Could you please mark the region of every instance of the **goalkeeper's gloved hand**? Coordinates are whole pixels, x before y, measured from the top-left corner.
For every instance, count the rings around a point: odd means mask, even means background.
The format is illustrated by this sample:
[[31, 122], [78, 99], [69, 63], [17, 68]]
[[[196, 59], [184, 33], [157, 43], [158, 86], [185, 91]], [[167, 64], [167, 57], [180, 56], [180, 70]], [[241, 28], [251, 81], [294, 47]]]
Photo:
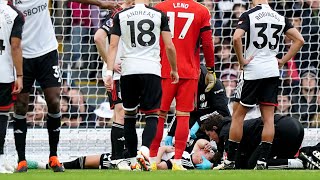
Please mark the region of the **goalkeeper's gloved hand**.
[[207, 169], [211, 169], [213, 165], [212, 163], [203, 156], [201, 156], [202, 160], [202, 163], [201, 164], [197, 164], [195, 165], [197, 169], [202, 169], [203, 170]]
[[192, 139], [196, 139], [197, 138], [196, 134], [200, 127], [197, 121], [192, 127], [190, 130], [190, 136]]
[[173, 146], [172, 140], [173, 142], [173, 137], [171, 136], [166, 136], [164, 140], [166, 146]]
[[206, 90], [205, 88], [205, 92], [209, 92], [215, 85], [216, 81], [217, 80], [216, 75], [214, 71], [214, 68], [207, 67], [208, 72], [207, 73], [205, 78], [205, 82], [207, 85]]

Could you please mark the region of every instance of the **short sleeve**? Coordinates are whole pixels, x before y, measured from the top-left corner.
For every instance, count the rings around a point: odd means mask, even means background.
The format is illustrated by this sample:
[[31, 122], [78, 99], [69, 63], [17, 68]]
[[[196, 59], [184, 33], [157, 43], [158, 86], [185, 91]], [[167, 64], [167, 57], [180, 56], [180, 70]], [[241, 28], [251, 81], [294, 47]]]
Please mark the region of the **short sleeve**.
[[11, 36], [9, 37], [15, 37], [21, 39], [22, 37], [23, 27], [24, 23], [24, 19], [23, 14], [19, 11], [17, 11], [18, 15], [15, 19], [14, 21], [13, 28], [11, 32]]
[[206, 8], [207, 9], [201, 12], [205, 13], [203, 15], [201, 26], [200, 32], [205, 32], [203, 31], [211, 30], [211, 18], [210, 11]]
[[100, 29], [104, 30], [107, 34], [110, 34], [110, 29], [112, 28], [113, 24], [113, 18], [111, 16], [112, 14], [110, 13], [105, 19], [100, 28]]
[[121, 30], [120, 23], [119, 14], [121, 13], [118, 13], [114, 16], [113, 21], [113, 25], [110, 32], [112, 32], [110, 33], [118, 36], [121, 36]]
[[242, 29], [247, 32], [248, 30], [249, 32], [250, 26], [250, 21], [249, 16], [247, 12], [246, 12], [244, 13], [240, 16], [237, 27], [237, 29]]
[[285, 26], [283, 32], [284, 33], [286, 33], [286, 31], [292, 28], [294, 28], [290, 21], [289, 22], [288, 18], [285, 18]]
[[166, 14], [162, 12], [161, 13], [161, 28], [160, 26], [161, 31], [169, 31], [170, 33], [169, 23], [168, 22], [169, 20]]

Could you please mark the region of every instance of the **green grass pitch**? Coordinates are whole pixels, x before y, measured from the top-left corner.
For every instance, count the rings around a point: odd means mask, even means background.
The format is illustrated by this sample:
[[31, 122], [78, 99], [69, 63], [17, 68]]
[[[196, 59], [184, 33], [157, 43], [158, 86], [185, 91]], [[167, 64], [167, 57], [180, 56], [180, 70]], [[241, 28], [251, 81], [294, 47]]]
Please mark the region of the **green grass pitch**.
[[282, 180], [286, 179], [291, 180], [310, 180], [308, 179], [320, 180], [320, 171], [302, 170], [269, 170], [261, 171], [245, 170], [223, 171], [212, 171], [208, 170], [204, 171], [195, 170], [191, 171], [164, 171], [146, 172], [128, 171], [106, 170], [68, 170], [64, 173], [54, 173], [48, 170], [29, 170], [29, 173], [11, 174], [0, 174], [0, 180], [24, 180], [28, 179], [33, 180], [49, 180], [53, 179], [56, 180], [60, 179], [73, 180], [110, 180], [114, 179], [119, 180], [153, 180], [157, 179], [166, 180], [201, 180], [205, 179], [216, 180], [258, 180], [263, 179]]

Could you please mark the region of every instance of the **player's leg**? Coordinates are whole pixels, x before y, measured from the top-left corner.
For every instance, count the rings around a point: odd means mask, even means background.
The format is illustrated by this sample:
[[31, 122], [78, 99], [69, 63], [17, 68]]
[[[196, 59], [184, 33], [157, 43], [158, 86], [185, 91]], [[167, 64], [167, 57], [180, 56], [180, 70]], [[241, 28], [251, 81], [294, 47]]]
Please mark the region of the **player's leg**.
[[161, 80], [162, 92], [160, 112], [157, 125], [156, 134], [150, 146], [150, 161], [152, 170], [156, 170], [157, 168], [155, 161], [156, 163], [156, 157], [158, 153], [158, 149], [162, 140], [163, 136], [164, 126], [167, 116], [167, 112], [169, 111], [170, 107], [171, 104], [176, 93], [178, 85], [177, 84], [173, 84], [171, 83], [171, 79], [166, 78]]
[[234, 111], [232, 115], [232, 120], [229, 133], [228, 148], [228, 159], [225, 163], [225, 169], [234, 169], [235, 167], [235, 162], [237, 153], [243, 133], [243, 123], [245, 116], [247, 112], [250, 107], [254, 107], [257, 102], [256, 93], [257, 90], [259, 86], [259, 81], [250, 81], [244, 80], [242, 87], [237, 89], [238, 93], [241, 94], [240, 99], [240, 103], [235, 105], [237, 106], [235, 108], [234, 106]]
[[[161, 84], [161, 77], [160, 77], [156, 75], [147, 74], [145, 74], [140, 76], [143, 80], [143, 90], [140, 99], [140, 108], [141, 112], [145, 113], [146, 124], [142, 135], [142, 145], [140, 149], [141, 152], [144, 153], [148, 151], [157, 133], [157, 128], [163, 128], [163, 126], [164, 122], [159, 122], [161, 123], [160, 127], [156, 125], [158, 125], [159, 112], [162, 93]], [[142, 158], [141, 155], [137, 159], [144, 171], [145, 170], [149, 170], [150, 168], [146, 166], [146, 163], [142, 161], [144, 161], [143, 156]]]
[[139, 99], [141, 92], [141, 79], [139, 75], [127, 75], [125, 76], [121, 76], [121, 85], [120, 83], [121, 89], [121, 95], [123, 103], [123, 107], [125, 112], [124, 121], [124, 131], [125, 145], [128, 151], [128, 159], [130, 160], [131, 164], [132, 165], [136, 165], [137, 148], [138, 140], [136, 131], [136, 127], [135, 127], [138, 116], [137, 115], [137, 111], [139, 104]]
[[7, 128], [9, 116], [9, 111], [10, 109], [13, 105], [13, 101], [12, 90], [13, 84], [11, 83], [0, 83], [0, 100], [1, 98], [0, 105], [0, 173], [12, 173], [12, 172], [7, 170], [6, 165], [4, 151], [4, 146]]
[[15, 145], [18, 156], [18, 165], [16, 171], [17, 172], [26, 172], [27, 170], [27, 164], [25, 155], [26, 137], [27, 130], [26, 115], [28, 108], [29, 100], [29, 96], [33, 83], [34, 85], [36, 69], [35, 68], [35, 64], [37, 63], [37, 59], [36, 58], [30, 59], [25, 59], [24, 57], [23, 62], [23, 74], [24, 72], [23, 81], [23, 88], [21, 92], [17, 95], [17, 98], [14, 105], [13, 124], [14, 136], [15, 141]]
[[273, 141], [275, 132], [274, 121], [274, 114], [275, 106], [277, 106], [277, 101], [278, 87], [279, 77], [271, 77], [273, 78], [268, 78], [262, 79], [262, 81], [261, 85], [259, 89], [258, 101], [259, 101], [262, 118], [264, 124], [262, 133], [261, 138], [261, 142], [258, 148], [260, 149], [256, 169], [264, 169], [266, 165], [266, 161], [268, 158], [271, 151]]
[[39, 83], [44, 92], [44, 94], [48, 109], [47, 120], [47, 127], [49, 138], [49, 145], [50, 149], [49, 162], [50, 167], [52, 168], [54, 172], [63, 172], [64, 170], [59, 161], [57, 157], [57, 149], [59, 141], [60, 135], [61, 118], [60, 105], [60, 98], [61, 78], [61, 74], [58, 62], [58, 51], [54, 50], [40, 57], [38, 57], [38, 61], [36, 79]]
[[112, 159], [119, 159], [123, 158], [124, 142], [124, 113], [122, 101], [120, 97], [120, 81], [115, 79], [114, 83], [114, 87], [112, 91], [111, 92], [107, 92], [111, 108], [112, 109], [114, 110], [113, 121], [113, 123], [111, 129], [111, 139]]
[[196, 79], [184, 79], [180, 80], [179, 85], [177, 92], [176, 99], [176, 113], [177, 127], [175, 133], [175, 155], [173, 161], [173, 165], [172, 170], [186, 170], [182, 165], [181, 160], [183, 152], [184, 151], [186, 146], [189, 133], [189, 126], [190, 112], [194, 110], [195, 106], [195, 100], [197, 96], [198, 80]]

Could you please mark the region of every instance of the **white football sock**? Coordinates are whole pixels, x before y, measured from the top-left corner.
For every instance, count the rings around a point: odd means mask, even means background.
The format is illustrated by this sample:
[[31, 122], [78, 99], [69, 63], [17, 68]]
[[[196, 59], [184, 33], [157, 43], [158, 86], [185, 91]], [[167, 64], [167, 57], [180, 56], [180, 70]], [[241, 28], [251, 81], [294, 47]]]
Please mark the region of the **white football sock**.
[[303, 169], [304, 167], [302, 161], [298, 159], [288, 159], [288, 168], [291, 169]]

